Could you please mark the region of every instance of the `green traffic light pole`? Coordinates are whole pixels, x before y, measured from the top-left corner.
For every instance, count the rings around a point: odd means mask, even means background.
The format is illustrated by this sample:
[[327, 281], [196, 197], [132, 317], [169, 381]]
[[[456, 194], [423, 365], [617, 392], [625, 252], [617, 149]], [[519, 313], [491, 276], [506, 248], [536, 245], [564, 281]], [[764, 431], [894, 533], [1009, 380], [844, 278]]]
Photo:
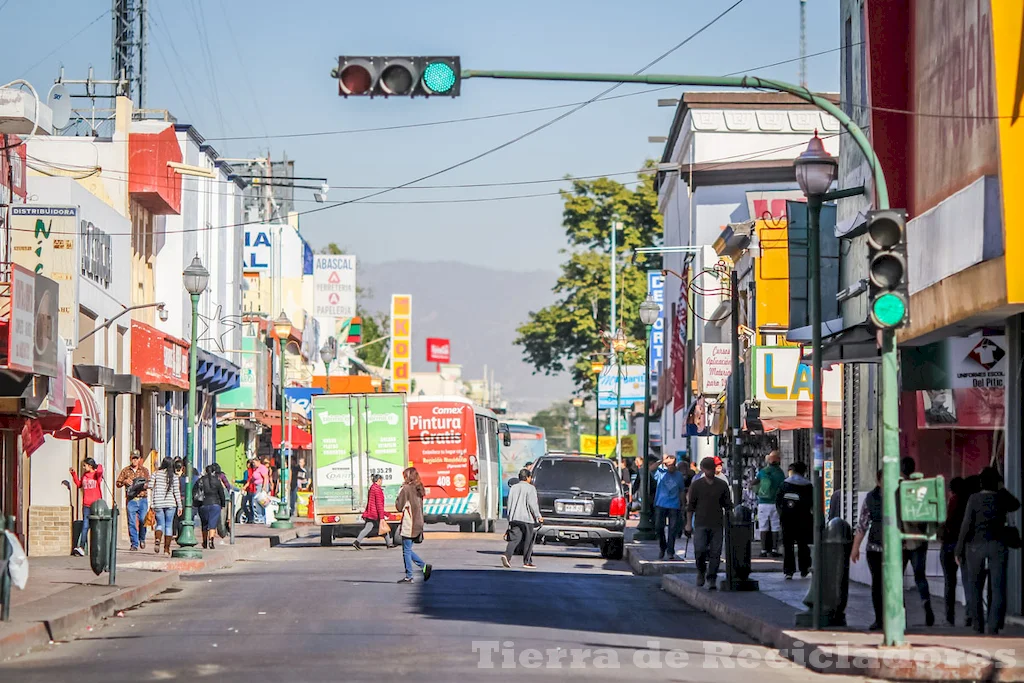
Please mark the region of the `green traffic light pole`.
[[184, 559], [202, 559], [202, 551], [196, 547], [197, 541], [194, 533], [193, 494], [193, 473], [195, 458], [195, 427], [197, 407], [197, 350], [199, 293], [190, 293], [191, 305], [191, 333], [189, 353], [189, 371], [188, 420], [186, 430], [185, 488], [183, 506], [183, 511], [177, 543], [180, 547], [171, 552], [173, 557]]
[[278, 340], [280, 361], [280, 378], [281, 431], [280, 454], [280, 474], [278, 492], [279, 501], [275, 521], [271, 523], [271, 528], [278, 529], [292, 529], [294, 525], [290, 518], [292, 513], [288, 508], [288, 488], [289, 466], [288, 459], [291, 455], [285, 448], [286, 439], [291, 436], [286, 431], [286, 411], [287, 401], [285, 391], [285, 348], [287, 340], [279, 336]]
[[[881, 332], [881, 387], [883, 442], [883, 534], [884, 641], [886, 645], [901, 645], [904, 641], [905, 619], [902, 596], [902, 536], [896, 521], [896, 499], [899, 475], [898, 410], [898, 362], [894, 329], [886, 329]], [[873, 173], [876, 207], [880, 209], [889, 209], [889, 198], [884, 172], [869, 141], [857, 124], [830, 100], [812, 92], [807, 88], [780, 81], [753, 76], [722, 77], [686, 75], [661, 75], [555, 72], [462, 70], [461, 79], [480, 78], [519, 80], [620, 83], [756, 89], [788, 93], [813, 105], [837, 119], [862, 151]]]

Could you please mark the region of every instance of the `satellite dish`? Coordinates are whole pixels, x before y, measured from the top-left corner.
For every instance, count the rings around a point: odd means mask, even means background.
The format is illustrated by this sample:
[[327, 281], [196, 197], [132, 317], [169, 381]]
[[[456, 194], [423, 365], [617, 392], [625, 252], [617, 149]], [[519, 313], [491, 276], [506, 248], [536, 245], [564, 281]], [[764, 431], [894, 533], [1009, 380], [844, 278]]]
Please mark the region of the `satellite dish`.
[[52, 112], [52, 126], [56, 129], [62, 129], [67, 126], [71, 115], [71, 99], [68, 91], [66, 87], [59, 83], [53, 85], [48, 94], [47, 103]]

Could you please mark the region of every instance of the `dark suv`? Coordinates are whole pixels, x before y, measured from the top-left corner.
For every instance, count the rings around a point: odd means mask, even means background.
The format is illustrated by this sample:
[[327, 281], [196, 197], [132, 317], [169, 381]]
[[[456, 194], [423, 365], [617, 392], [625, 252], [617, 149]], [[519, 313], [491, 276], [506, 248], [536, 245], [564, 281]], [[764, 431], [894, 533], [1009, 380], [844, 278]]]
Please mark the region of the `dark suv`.
[[538, 543], [563, 543], [567, 545], [589, 544], [599, 548], [603, 557], [610, 559], [622, 559], [628, 506], [613, 461], [605, 458], [571, 454], [547, 454], [536, 461], [533, 468], [533, 483], [537, 490], [540, 508], [544, 521], [537, 533]]

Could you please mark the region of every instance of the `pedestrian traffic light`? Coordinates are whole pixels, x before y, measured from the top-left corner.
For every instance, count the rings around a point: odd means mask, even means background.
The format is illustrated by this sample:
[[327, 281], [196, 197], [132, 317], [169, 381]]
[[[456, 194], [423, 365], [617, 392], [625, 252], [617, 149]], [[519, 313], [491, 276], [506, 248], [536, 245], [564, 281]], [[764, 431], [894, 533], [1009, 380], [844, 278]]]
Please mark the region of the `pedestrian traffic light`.
[[461, 69], [459, 56], [433, 57], [365, 56], [340, 56], [338, 66], [332, 74], [338, 81], [340, 95], [344, 97], [353, 96], [422, 96], [441, 95], [454, 97], [459, 95]]
[[869, 212], [867, 238], [869, 250], [869, 313], [872, 324], [883, 331], [904, 327], [909, 321], [909, 304], [905, 234], [906, 220], [904, 211], [888, 209]]

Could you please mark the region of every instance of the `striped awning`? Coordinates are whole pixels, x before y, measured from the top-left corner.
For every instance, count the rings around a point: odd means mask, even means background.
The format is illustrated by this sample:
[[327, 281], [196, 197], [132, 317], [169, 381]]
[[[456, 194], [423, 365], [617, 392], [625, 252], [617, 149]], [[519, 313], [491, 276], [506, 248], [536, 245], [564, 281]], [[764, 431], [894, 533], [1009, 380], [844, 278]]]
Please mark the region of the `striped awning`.
[[68, 404], [74, 404], [61, 425], [51, 431], [52, 436], [59, 439], [74, 440], [89, 438], [98, 443], [104, 443], [102, 420], [98, 405], [90, 387], [79, 379], [68, 375], [66, 388]]

